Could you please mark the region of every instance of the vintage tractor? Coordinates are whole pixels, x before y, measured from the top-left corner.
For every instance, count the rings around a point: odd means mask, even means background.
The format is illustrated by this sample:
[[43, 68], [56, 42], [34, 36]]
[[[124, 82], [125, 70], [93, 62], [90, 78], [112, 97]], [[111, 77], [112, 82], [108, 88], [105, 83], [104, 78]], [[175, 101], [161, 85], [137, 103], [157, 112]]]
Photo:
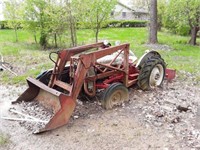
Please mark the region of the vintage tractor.
[[[88, 98], [93, 97], [99, 92], [103, 93], [100, 99], [102, 106], [106, 109], [110, 109], [114, 106], [129, 100], [128, 88], [136, 84], [143, 90], [149, 90], [161, 85], [165, 77], [169, 79], [169, 80], [174, 78], [173, 72], [166, 69], [166, 65], [160, 54], [155, 51], [151, 51], [147, 52], [138, 60], [130, 50], [129, 52], [129, 44], [123, 44], [116, 46], [111, 46], [102, 42], [98, 43], [66, 49], [56, 52], [50, 53], [49, 57], [55, 65], [54, 68], [46, 71], [41, 74], [35, 79], [29, 77], [27, 80], [29, 87], [14, 103], [17, 103], [23, 101], [27, 102], [35, 100], [48, 109], [53, 111], [54, 115], [45, 126], [46, 127], [40, 129], [35, 133], [38, 133], [54, 129], [61, 126], [65, 125], [68, 121], [74, 110], [76, 105], [77, 97], [87, 96]], [[57, 55], [57, 59], [55, 62], [52, 58], [53, 53]]]

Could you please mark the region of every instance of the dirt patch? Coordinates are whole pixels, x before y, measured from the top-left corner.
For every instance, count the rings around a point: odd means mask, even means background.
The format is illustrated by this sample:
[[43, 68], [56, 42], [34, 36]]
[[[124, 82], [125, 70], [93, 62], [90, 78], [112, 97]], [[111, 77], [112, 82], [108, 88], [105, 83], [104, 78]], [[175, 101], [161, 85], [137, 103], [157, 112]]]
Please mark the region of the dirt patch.
[[[71, 119], [69, 124], [58, 129], [38, 135], [34, 135], [24, 127], [20, 125], [17, 121], [0, 120], [0, 130], [4, 133], [10, 135], [9, 144], [5, 145], [2, 149], [81, 149], [90, 150], [97, 149], [120, 149], [118, 150], [125, 149], [177, 149], [200, 149], [200, 125], [198, 121], [200, 120], [199, 102], [200, 94], [200, 88], [189, 83], [179, 81], [175, 81], [171, 83], [164, 83], [162, 88], [155, 89], [154, 91], [142, 91], [136, 88], [129, 89], [130, 95], [130, 101], [122, 105], [111, 110], [104, 110], [98, 101], [88, 101], [84, 102], [78, 101], [76, 109]], [[5, 90], [0, 94], [3, 99], [0, 100], [1, 103], [13, 100], [19, 94], [14, 94], [22, 90], [20, 87], [8, 87], [16, 90], [11, 96], [5, 93], [10, 91], [9, 89]], [[1, 113], [8, 116], [6, 109]], [[7, 89], [2, 86], [0, 86], [1, 89]]]
[[173, 49], [168, 45], [158, 44], [157, 44], [145, 44], [146, 47], [152, 50], [162, 50], [169, 51]]

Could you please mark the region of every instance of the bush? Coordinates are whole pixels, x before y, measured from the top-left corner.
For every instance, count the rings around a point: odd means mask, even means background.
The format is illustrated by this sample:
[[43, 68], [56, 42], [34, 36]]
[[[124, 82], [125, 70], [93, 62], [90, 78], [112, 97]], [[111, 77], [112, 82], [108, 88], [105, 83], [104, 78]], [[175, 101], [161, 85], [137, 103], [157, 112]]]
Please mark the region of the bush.
[[111, 20], [113, 21], [109, 21], [106, 27], [146, 27], [147, 25], [147, 21], [133, 20], [122, 21], [118, 20]]
[[147, 21], [139, 21], [136, 20], [132, 21], [123, 21], [121, 25], [123, 27], [146, 27], [147, 25]]
[[176, 23], [174, 22], [176, 21], [169, 19], [171, 18], [166, 18], [164, 22], [164, 27], [170, 30], [172, 33], [177, 34], [183, 36], [188, 36], [190, 33], [190, 27], [187, 25], [180, 25]]
[[9, 29], [8, 25], [7, 27], [7, 22], [9, 21], [4, 20], [6, 21], [0, 21], [0, 29]]
[[176, 30], [177, 34], [181, 35], [182, 36], [188, 36], [190, 33], [190, 27], [188, 26], [179, 26]]
[[[0, 29], [12, 29], [12, 28], [8, 26], [8, 20], [3, 20], [5, 21], [0, 21]], [[19, 24], [17, 28], [20, 29], [24, 28], [22, 26], [22, 24], [25, 22], [23, 21], [18, 21], [17, 23]]]
[[181, 27], [167, 28], [168, 29], [169, 29], [172, 33], [183, 36], [188, 36], [190, 33], [190, 27], [186, 26], [179, 26]]

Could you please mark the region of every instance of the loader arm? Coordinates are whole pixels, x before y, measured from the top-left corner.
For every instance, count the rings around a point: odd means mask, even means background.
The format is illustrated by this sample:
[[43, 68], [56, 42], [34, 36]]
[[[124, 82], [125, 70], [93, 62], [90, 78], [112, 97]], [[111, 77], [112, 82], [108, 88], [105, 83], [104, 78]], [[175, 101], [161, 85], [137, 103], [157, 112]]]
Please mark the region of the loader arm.
[[55, 81], [59, 79], [61, 74], [64, 69], [65, 66], [68, 61], [70, 61], [70, 58], [75, 55], [83, 52], [93, 48], [97, 48], [102, 46], [104, 45], [103, 42], [99, 42], [101, 43], [98, 43], [87, 45], [71, 48], [64, 50], [60, 51], [57, 53], [58, 55], [57, 59], [55, 63], [55, 64], [50, 81], [48, 86], [52, 88], [55, 84]]

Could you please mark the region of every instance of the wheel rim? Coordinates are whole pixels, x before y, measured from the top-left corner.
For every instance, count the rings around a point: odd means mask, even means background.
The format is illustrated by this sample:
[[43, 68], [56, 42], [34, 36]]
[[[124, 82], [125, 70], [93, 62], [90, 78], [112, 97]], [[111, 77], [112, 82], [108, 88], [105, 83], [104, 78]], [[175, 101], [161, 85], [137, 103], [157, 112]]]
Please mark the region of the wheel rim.
[[152, 88], [154, 88], [160, 85], [161, 85], [162, 81], [163, 81], [164, 69], [162, 65], [160, 64], [156, 64], [158, 65], [155, 65], [151, 72], [149, 82], [149, 86]]
[[111, 108], [116, 105], [120, 105], [126, 98], [127, 97], [125, 93], [125, 92], [122, 91], [122, 90], [118, 90], [114, 92], [113, 93], [110, 97], [110, 99], [109, 103], [111, 107]]

